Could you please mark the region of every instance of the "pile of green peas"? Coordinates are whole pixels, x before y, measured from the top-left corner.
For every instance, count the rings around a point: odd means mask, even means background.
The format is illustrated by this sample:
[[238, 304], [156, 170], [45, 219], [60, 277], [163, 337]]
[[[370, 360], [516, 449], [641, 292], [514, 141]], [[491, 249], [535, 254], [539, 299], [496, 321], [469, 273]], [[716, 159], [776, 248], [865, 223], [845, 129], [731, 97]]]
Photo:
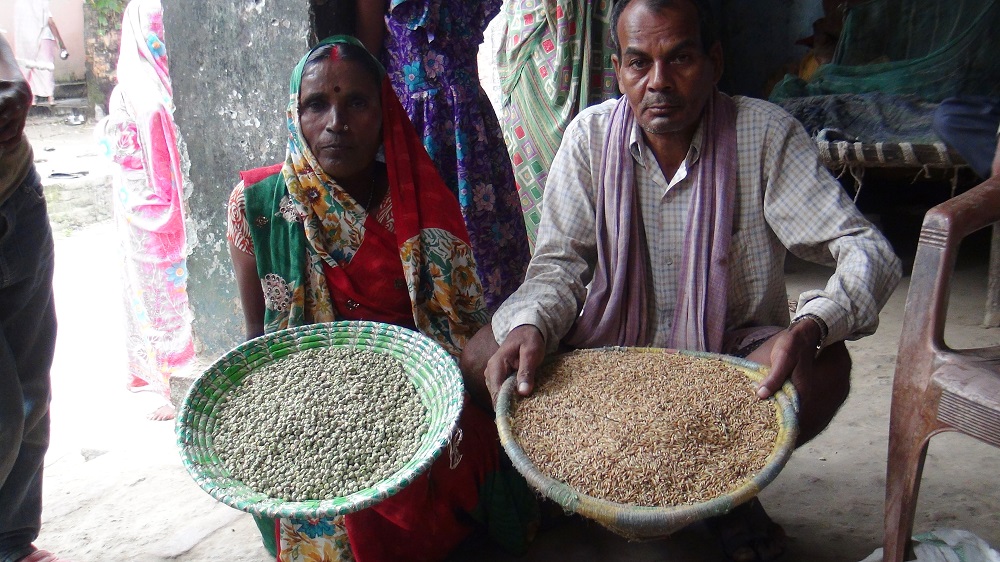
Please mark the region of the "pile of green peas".
[[236, 479], [258, 492], [287, 501], [321, 500], [348, 495], [372, 486], [392, 475], [413, 457], [429, 427], [429, 414], [399, 360], [387, 354], [356, 348], [325, 347], [299, 351], [255, 369], [220, 402], [213, 435], [213, 447], [220, 460]]

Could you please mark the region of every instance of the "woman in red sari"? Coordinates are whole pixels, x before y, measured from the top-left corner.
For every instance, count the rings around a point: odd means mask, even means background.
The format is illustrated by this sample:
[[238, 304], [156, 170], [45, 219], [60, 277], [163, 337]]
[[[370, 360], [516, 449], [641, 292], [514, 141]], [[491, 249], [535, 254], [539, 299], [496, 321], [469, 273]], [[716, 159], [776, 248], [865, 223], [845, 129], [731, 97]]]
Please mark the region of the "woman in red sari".
[[[243, 173], [230, 199], [228, 236], [249, 338], [292, 326], [336, 320], [374, 320], [420, 330], [457, 357], [469, 337], [487, 320], [486, 308], [458, 201], [443, 183], [385, 77], [383, 68], [353, 37], [339, 36], [326, 39], [304, 56], [292, 74], [288, 112], [289, 146], [284, 163]], [[525, 483], [504, 461], [492, 419], [467, 399], [460, 421], [461, 435], [424, 475], [400, 493], [371, 508], [331, 520], [257, 520], [267, 547], [281, 560], [305, 560], [318, 555], [325, 560], [440, 560], [475, 533], [483, 533], [514, 552], [523, 550], [537, 518], [537, 506]]]

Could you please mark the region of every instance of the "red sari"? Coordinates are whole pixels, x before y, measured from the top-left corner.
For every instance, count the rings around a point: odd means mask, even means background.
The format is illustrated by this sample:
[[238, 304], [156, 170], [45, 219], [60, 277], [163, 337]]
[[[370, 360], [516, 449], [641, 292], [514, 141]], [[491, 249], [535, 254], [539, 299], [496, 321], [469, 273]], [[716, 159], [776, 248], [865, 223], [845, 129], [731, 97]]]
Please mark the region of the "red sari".
[[[442, 284], [465, 269], [456, 267], [443, 277], [441, 267], [448, 267], [447, 254], [435, 247], [443, 234], [468, 241], [457, 200], [441, 180], [387, 82], [383, 86], [383, 137], [390, 190], [382, 205], [363, 216], [363, 226], [347, 259], [325, 259], [344, 255], [334, 241], [324, 242], [325, 257], [318, 263], [333, 319], [381, 321], [419, 330], [456, 352], [480, 324], [464, 325], [460, 321], [465, 311], [478, 309], [481, 297]], [[455, 438], [429, 470], [400, 492], [370, 508], [328, 521], [280, 520], [273, 530], [278, 549], [278, 560], [308, 559], [305, 551], [319, 553], [326, 559], [381, 561], [443, 559], [479, 527], [512, 552], [523, 552], [538, 516], [534, 495], [500, 452], [496, 427], [491, 417], [466, 399]], [[285, 273], [262, 242], [289, 239], [308, 254], [317, 252], [301, 234], [306, 218], [282, 223], [280, 216], [296, 218], [282, 203], [288, 198], [287, 163], [240, 174], [247, 186], [247, 217], [276, 217], [265, 221], [243, 221], [253, 226], [254, 253], [258, 258], [258, 272], [267, 293], [266, 277]], [[251, 200], [273, 202], [272, 208], [251, 213]], [[295, 232], [276, 235], [256, 231], [290, 228]], [[272, 522], [256, 518], [266, 537]], [[284, 314], [285, 326], [295, 325], [294, 314]], [[304, 318], [324, 322], [307, 312]], [[348, 205], [344, 212], [356, 211]]]

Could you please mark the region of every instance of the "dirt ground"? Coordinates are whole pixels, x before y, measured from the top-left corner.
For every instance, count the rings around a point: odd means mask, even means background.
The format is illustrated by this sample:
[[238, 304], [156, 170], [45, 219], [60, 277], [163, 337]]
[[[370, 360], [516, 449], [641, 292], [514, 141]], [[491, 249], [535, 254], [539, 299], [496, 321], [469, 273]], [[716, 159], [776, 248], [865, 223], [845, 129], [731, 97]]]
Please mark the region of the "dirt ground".
[[[109, 206], [109, 183], [91, 135], [93, 124], [74, 126], [57, 117], [32, 117], [28, 129], [52, 206], [57, 255], [55, 286], [60, 329], [53, 371], [52, 442], [46, 461], [43, 530], [37, 544], [78, 562], [167, 561], [193, 562], [210, 561], [263, 562], [268, 559], [249, 515], [219, 504], [196, 485], [180, 464], [172, 423], [147, 421], [144, 415], [154, 407], [152, 397], [126, 392], [117, 243]], [[826, 433], [796, 452], [780, 476], [761, 495], [765, 507], [791, 538], [785, 561], [844, 562], [864, 559], [880, 544], [890, 391], [908, 281], [906, 277], [882, 313], [877, 335], [847, 344], [854, 358], [853, 393]], [[1000, 451], [963, 436], [948, 434], [933, 438], [924, 472], [915, 533], [941, 528], [967, 529], [994, 546], [1000, 545]], [[719, 561], [721, 551], [698, 525], [656, 542], [627, 542], [592, 524], [572, 520], [537, 537], [526, 557], [513, 558], [494, 551], [461, 556], [454, 560]], [[956, 347], [1000, 344], [1000, 330], [980, 327], [986, 288], [986, 252], [983, 242], [963, 253], [951, 304], [949, 342]], [[789, 293], [794, 299], [802, 290], [822, 285], [828, 271], [798, 263], [789, 265]], [[49, 177], [53, 172], [72, 176]]]

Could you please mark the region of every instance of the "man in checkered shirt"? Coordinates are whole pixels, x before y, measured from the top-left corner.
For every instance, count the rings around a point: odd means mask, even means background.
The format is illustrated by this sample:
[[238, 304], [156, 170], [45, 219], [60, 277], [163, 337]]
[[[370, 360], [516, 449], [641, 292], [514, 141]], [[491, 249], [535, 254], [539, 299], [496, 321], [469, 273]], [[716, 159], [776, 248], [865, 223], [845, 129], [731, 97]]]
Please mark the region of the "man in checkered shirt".
[[[783, 109], [761, 100], [723, 95], [715, 89], [722, 72], [722, 52], [711, 25], [711, 15], [702, 0], [620, 0], [611, 17], [616, 53], [612, 58], [623, 97], [584, 110], [568, 127], [548, 176], [536, 247], [523, 285], [496, 312], [491, 323], [467, 344], [461, 362], [470, 394], [488, 405], [506, 378], [515, 373], [519, 395], [531, 394], [535, 372], [546, 355], [567, 346], [633, 345], [703, 350], [738, 355], [771, 368], [757, 393], [765, 399], [790, 379], [800, 397], [800, 445], [826, 428], [849, 393], [851, 360], [844, 341], [873, 334], [879, 314], [901, 277], [901, 266], [884, 237], [863, 217], [841, 187], [820, 162], [814, 144], [799, 123]], [[800, 294], [790, 322], [783, 270], [788, 251], [801, 258], [835, 268], [825, 287]], [[780, 554], [782, 545], [763, 511], [747, 516], [750, 528], [765, 519], [764, 539], [726, 549], [733, 559], [769, 559]]]

